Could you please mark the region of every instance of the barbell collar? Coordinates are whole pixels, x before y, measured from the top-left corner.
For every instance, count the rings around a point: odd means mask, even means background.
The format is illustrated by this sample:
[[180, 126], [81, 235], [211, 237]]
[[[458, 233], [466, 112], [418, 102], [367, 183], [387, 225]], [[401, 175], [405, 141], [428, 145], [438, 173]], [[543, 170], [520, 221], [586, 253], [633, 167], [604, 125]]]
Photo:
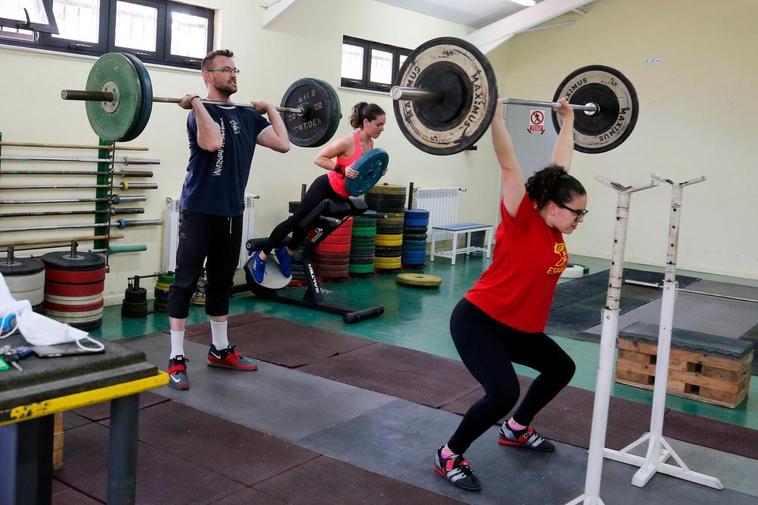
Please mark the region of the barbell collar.
[[[65, 89], [61, 91], [61, 98], [65, 100], [90, 101], [113, 102], [115, 98], [114, 93], [109, 91], [93, 91]], [[201, 98], [202, 103], [223, 106], [254, 107], [249, 103], [242, 103], [215, 101]], [[159, 103], [172, 103], [179, 104], [183, 98], [163, 97], [153, 96], [151, 101]], [[305, 110], [301, 107], [296, 108], [276, 106], [277, 111], [294, 113], [300, 115], [305, 115]]]

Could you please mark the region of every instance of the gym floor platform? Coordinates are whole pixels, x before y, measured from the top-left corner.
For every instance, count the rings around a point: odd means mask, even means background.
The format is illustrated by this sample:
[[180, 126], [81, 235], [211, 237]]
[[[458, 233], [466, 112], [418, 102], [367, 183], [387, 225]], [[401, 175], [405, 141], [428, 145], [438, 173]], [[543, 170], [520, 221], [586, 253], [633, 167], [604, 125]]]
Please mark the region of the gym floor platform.
[[[439, 290], [422, 290], [396, 285], [392, 274], [323, 285], [334, 303], [379, 303], [386, 308], [382, 317], [348, 326], [339, 316], [273, 303], [244, 294], [232, 298], [229, 340], [244, 354], [252, 355], [260, 367], [256, 373], [214, 369], [205, 366], [209, 328], [202, 307], [192, 308], [185, 345], [192, 389], [184, 393], [164, 387], [141, 395], [137, 504], [380, 504], [473, 503], [563, 504], [583, 493], [598, 345], [591, 337], [599, 319], [551, 319], [548, 330], [564, 348], [578, 364], [573, 382], [535, 420], [535, 427], [557, 441], [557, 453], [545, 455], [496, 445], [497, 425], [477, 441], [466, 454], [484, 485], [481, 493], [466, 493], [445, 482], [432, 471], [433, 452], [452, 433], [465, 409], [477, 397], [479, 387], [460, 362], [449, 336], [448, 321], [453, 306], [487, 265], [487, 260], [477, 256], [460, 259], [453, 268], [446, 260], [428, 264], [424, 272], [440, 276], [444, 282]], [[658, 474], [642, 489], [629, 484], [636, 468], [605, 459], [601, 495], [606, 504], [758, 504], [758, 382], [753, 380], [747, 400], [733, 409], [668, 395], [663, 434], [691, 469], [720, 478], [726, 489], [717, 490]], [[97, 405], [64, 414], [65, 442], [63, 469], [55, 473], [53, 504], [104, 504], [109, 417], [107, 406]], [[105, 310], [103, 327], [92, 334], [144, 351], [148, 360], [165, 370], [169, 350], [168, 323], [165, 312], [138, 319], [122, 319], [117, 306]], [[606, 446], [619, 449], [648, 430], [652, 392], [618, 384], [614, 385]], [[692, 280], [687, 289], [707, 281], [726, 294], [758, 299], [758, 284], [681, 271]], [[631, 295], [622, 325], [650, 318], [661, 291], [628, 289]], [[717, 328], [719, 313], [740, 317], [740, 324], [723, 321], [736, 336], [758, 311], [745, 312], [741, 302], [718, 299], [707, 323]], [[680, 296], [674, 326], [694, 328], [697, 315]], [[571, 258], [590, 267], [590, 273], [605, 271], [609, 262], [587, 258]], [[575, 293], [589, 313], [596, 293]], [[524, 387], [534, 372], [517, 366]], [[638, 265], [628, 265], [636, 271], [655, 270]], [[571, 293], [571, 280], [561, 287]]]

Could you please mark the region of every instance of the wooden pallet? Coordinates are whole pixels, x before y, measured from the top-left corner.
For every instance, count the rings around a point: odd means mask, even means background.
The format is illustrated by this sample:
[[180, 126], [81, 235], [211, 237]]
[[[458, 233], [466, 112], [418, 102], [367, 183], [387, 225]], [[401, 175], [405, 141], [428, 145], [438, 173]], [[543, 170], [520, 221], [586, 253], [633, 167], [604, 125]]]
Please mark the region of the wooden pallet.
[[[749, 352], [740, 358], [734, 359], [679, 349], [671, 347], [667, 389], [667, 393], [712, 404], [735, 408], [748, 396], [753, 353]], [[619, 338], [617, 343], [618, 351], [616, 366], [616, 382], [646, 389], [652, 390], [654, 386], [657, 351], [656, 345], [625, 338]]]

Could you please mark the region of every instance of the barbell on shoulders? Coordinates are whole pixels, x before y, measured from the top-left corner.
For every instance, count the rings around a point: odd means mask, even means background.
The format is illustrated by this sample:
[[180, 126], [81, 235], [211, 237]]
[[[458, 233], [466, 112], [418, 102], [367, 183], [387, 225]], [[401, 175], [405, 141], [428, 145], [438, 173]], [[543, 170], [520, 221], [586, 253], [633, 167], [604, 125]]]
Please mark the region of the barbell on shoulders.
[[[426, 152], [437, 155], [455, 154], [470, 148], [480, 139], [491, 123], [499, 98], [494, 70], [484, 54], [466, 40], [449, 37], [442, 37], [425, 42], [409, 55], [399, 71], [395, 86], [390, 92], [397, 121], [405, 137], [416, 147]], [[584, 113], [575, 115], [574, 128], [574, 142], [576, 150], [587, 153], [601, 153], [617, 147], [628, 137], [636, 124], [639, 108], [636, 92], [631, 82], [620, 72], [610, 67], [592, 64], [570, 73], [557, 88], [552, 102], [509, 98], [501, 99], [505, 104], [552, 108], [557, 108], [559, 98], [566, 97], [573, 109]], [[561, 118], [552, 110], [555, 129], [560, 130]]]
[[[107, 53], [99, 58], [90, 70], [84, 90], [62, 90], [61, 97], [66, 100], [85, 100], [88, 120], [95, 133], [103, 140], [113, 142], [126, 142], [134, 139], [144, 130], [151, 115], [153, 103], [179, 103], [181, 98], [154, 97], [151, 80], [145, 66], [136, 56], [126, 53]], [[296, 81], [287, 89], [277, 109], [281, 114], [291, 142], [302, 147], [317, 147], [327, 142], [335, 134], [341, 115], [339, 99], [335, 89], [325, 81], [313, 78], [304, 78]], [[204, 104], [243, 107], [254, 107], [249, 103], [217, 102], [203, 99]]]

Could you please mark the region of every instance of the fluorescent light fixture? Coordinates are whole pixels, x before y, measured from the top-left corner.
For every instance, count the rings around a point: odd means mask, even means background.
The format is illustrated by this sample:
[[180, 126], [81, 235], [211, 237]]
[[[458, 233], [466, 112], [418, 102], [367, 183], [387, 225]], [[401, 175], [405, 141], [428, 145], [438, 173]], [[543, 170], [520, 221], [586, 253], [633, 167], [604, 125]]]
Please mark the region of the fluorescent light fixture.
[[513, 3], [515, 3], [523, 6], [530, 7], [535, 5], [535, 0], [509, 0]]

